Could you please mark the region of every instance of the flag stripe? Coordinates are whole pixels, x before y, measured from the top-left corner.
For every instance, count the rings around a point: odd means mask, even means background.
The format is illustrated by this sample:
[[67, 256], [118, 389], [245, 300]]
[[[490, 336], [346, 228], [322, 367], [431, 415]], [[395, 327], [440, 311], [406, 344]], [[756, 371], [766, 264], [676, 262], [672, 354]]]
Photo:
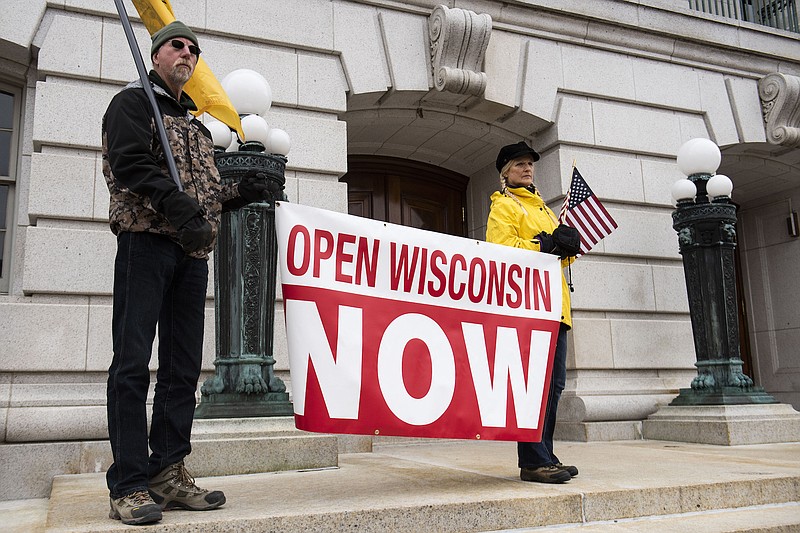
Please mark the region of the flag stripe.
[[587, 234], [587, 240], [591, 241], [593, 245], [600, 241], [603, 236], [594, 219], [590, 217], [584, 209], [574, 209], [574, 216], [580, 225]]
[[585, 205], [592, 210], [595, 217], [604, 227], [608, 234], [617, 227], [616, 223], [604, 207], [594, 196], [584, 201]]
[[573, 167], [572, 181], [563, 202], [559, 217], [560, 222], [576, 228], [581, 236], [581, 253], [587, 253], [601, 240], [618, 227], [617, 223], [594, 194], [577, 169]]
[[576, 221], [568, 215], [567, 219], [564, 220], [568, 225], [578, 229], [581, 236], [581, 254], [586, 253], [592, 248], [596, 241], [590, 241], [588, 237], [588, 232], [582, 226], [579, 221]]
[[584, 212], [581, 210], [575, 209], [570, 212], [568, 219], [572, 221], [574, 225], [586, 239], [589, 242], [593, 245], [597, 243], [601, 238], [592, 221], [587, 219]]
[[594, 245], [601, 240], [604, 235], [596, 220], [589, 211], [582, 206], [573, 210], [576, 219], [580, 221], [581, 226], [588, 232], [588, 236]]
[[569, 200], [569, 190], [568, 190], [563, 203], [558, 217], [560, 221], [564, 220], [568, 210]]
[[587, 214], [594, 221], [594, 225], [605, 235], [609, 234], [615, 227], [609, 222], [608, 213], [598, 204], [594, 198], [590, 198], [585, 201], [583, 205], [583, 209]]

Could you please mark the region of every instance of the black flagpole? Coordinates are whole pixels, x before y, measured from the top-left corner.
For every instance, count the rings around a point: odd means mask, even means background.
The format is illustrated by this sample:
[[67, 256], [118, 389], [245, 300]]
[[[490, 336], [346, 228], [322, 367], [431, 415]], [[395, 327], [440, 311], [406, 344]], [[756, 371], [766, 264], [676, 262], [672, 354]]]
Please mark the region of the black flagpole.
[[142, 57], [127, 14], [122, 0], [115, 0], [116, 5], [139, 76], [144, 90], [151, 105], [154, 116], [154, 120], [159, 136], [170, 175], [180, 191], [184, 190], [178, 174], [173, 154], [172, 154], [163, 123], [160, 110], [150, 83], [148, 75], [144, 65]]

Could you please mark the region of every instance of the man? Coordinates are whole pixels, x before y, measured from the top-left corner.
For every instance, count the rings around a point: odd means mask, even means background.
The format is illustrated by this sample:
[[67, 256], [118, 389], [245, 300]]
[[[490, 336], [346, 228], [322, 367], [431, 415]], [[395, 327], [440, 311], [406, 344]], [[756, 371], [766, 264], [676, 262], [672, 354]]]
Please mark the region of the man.
[[[195, 33], [177, 20], [152, 35], [150, 82], [157, 99], [170, 146], [184, 191], [180, 190], [169, 174], [150, 105], [140, 81], [133, 82], [113, 98], [103, 119], [103, 170], [110, 193], [110, 225], [119, 242], [114, 270], [112, 334], [114, 351], [107, 387], [109, 433], [114, 461], [107, 474], [111, 508], [109, 516], [130, 525], [160, 521], [163, 509], [209, 510], [225, 504], [224, 493], [198, 488], [182, 463], [191, 450], [190, 439], [203, 346], [204, 315], [208, 275], [207, 257], [214, 245], [221, 212], [266, 198], [267, 183], [263, 174], [248, 173], [238, 186], [222, 184], [213, 158], [213, 145], [208, 130], [187, 112], [197, 108], [182, 90], [194, 71], [200, 51]], [[157, 325], [159, 335], [158, 366], [151, 426], [148, 437], [146, 401], [150, 375], [148, 366]]]

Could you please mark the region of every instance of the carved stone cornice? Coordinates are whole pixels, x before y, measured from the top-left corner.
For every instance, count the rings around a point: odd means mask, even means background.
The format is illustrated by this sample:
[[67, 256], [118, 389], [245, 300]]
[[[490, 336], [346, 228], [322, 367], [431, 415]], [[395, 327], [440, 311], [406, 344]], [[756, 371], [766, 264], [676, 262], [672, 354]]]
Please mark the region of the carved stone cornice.
[[481, 71], [484, 56], [487, 48], [492, 27], [492, 18], [487, 14], [477, 14], [471, 11], [439, 5], [434, 9], [429, 18], [429, 33], [431, 45], [431, 60], [435, 87], [440, 91], [445, 91], [476, 96], [483, 94], [486, 86], [486, 74]]
[[800, 148], [800, 77], [793, 76], [780, 73], [770, 73], [758, 82], [759, 93], [766, 129], [767, 140], [771, 143], [791, 147]]

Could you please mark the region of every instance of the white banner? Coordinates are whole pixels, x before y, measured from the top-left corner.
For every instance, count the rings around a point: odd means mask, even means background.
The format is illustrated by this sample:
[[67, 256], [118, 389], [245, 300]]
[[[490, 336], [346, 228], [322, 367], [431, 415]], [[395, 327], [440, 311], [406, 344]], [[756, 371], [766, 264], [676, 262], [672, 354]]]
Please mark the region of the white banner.
[[561, 276], [559, 260], [554, 256], [461, 238], [283, 202], [276, 204], [276, 222], [296, 425], [300, 429], [317, 432], [532, 441], [540, 440], [553, 353], [561, 315]]

